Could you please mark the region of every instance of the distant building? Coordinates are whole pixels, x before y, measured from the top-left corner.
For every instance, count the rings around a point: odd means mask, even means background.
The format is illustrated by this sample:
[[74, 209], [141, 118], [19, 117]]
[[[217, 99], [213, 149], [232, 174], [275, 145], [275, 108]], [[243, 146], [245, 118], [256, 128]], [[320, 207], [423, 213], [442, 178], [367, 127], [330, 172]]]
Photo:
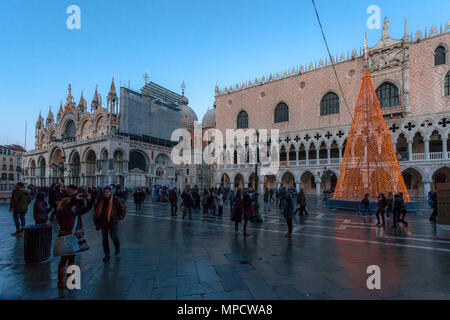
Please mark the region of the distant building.
[[13, 144], [11, 145], [0, 145], [0, 179], [2, 182], [9, 181], [18, 181], [22, 179], [22, 154], [27, 151], [22, 147], [18, 145]]

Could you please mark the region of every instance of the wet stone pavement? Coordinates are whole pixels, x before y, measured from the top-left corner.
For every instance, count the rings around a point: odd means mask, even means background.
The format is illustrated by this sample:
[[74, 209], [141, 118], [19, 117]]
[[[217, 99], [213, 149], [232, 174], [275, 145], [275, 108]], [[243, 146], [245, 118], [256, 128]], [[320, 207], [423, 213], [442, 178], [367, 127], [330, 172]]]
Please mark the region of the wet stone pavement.
[[[131, 201], [127, 206], [127, 217], [120, 224], [119, 235], [122, 247], [120, 257], [112, 257], [110, 262], [104, 264], [100, 232], [96, 231], [92, 221], [92, 212], [85, 215], [83, 221], [90, 250], [77, 256], [76, 263], [81, 269], [81, 290], [57, 290], [57, 258], [51, 257], [48, 261], [33, 265], [25, 265], [23, 258], [23, 237], [10, 236], [15, 228], [7, 205], [0, 205], [0, 299], [187, 299], [191, 300], [210, 299], [224, 300], [237, 299], [450, 299], [450, 241], [436, 239], [435, 225], [430, 223], [424, 215], [409, 215], [409, 228], [392, 229], [390, 222], [386, 228], [377, 228], [375, 217], [362, 217], [352, 213], [332, 212], [325, 208], [310, 208], [310, 217], [295, 217], [293, 237], [289, 239], [285, 238], [286, 226], [279, 210], [263, 213], [265, 222], [261, 224], [249, 224], [250, 237], [244, 239], [242, 233], [236, 235], [227, 204], [223, 217], [203, 217], [200, 212], [194, 211], [193, 220], [170, 217], [168, 204], [146, 201], [141, 212], [136, 212]], [[366, 283], [368, 276], [367, 267], [371, 265], [378, 265], [381, 269], [381, 290], [368, 290]], [[31, 223], [32, 213], [28, 212], [27, 223]]]

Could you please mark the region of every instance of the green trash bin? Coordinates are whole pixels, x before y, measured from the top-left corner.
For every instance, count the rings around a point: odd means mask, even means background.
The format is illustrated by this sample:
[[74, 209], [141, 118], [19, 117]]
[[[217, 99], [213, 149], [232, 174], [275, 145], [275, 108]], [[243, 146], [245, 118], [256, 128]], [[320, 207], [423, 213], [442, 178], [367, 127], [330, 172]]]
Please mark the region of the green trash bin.
[[27, 264], [34, 263], [38, 263], [46, 260], [50, 257], [51, 253], [52, 235], [52, 225], [33, 225], [25, 228], [24, 239], [24, 259]]

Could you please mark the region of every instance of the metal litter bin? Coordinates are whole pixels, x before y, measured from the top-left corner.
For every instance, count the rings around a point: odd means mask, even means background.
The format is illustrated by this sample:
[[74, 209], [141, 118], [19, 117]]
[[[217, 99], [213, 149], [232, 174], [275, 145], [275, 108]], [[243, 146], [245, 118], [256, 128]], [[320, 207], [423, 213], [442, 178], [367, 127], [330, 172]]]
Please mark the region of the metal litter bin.
[[38, 263], [46, 260], [50, 257], [51, 253], [52, 235], [52, 225], [33, 225], [25, 228], [24, 239], [24, 259], [27, 264], [34, 263]]

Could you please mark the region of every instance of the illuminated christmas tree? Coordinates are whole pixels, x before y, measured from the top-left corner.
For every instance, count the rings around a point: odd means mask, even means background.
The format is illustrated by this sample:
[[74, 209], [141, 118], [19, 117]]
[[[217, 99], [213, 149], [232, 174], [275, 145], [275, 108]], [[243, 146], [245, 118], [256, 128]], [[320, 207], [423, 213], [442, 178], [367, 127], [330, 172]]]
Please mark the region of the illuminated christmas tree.
[[365, 194], [369, 194], [371, 199], [376, 199], [380, 192], [387, 196], [390, 191], [394, 194], [402, 192], [405, 202], [409, 202], [410, 198], [403, 179], [399, 163], [394, 150], [389, 131], [382, 115], [380, 105], [372, 82], [372, 78], [369, 69], [365, 68], [361, 86], [356, 105], [351, 127], [348, 136], [347, 145], [340, 170], [340, 174], [333, 198], [335, 200], [361, 200]]

